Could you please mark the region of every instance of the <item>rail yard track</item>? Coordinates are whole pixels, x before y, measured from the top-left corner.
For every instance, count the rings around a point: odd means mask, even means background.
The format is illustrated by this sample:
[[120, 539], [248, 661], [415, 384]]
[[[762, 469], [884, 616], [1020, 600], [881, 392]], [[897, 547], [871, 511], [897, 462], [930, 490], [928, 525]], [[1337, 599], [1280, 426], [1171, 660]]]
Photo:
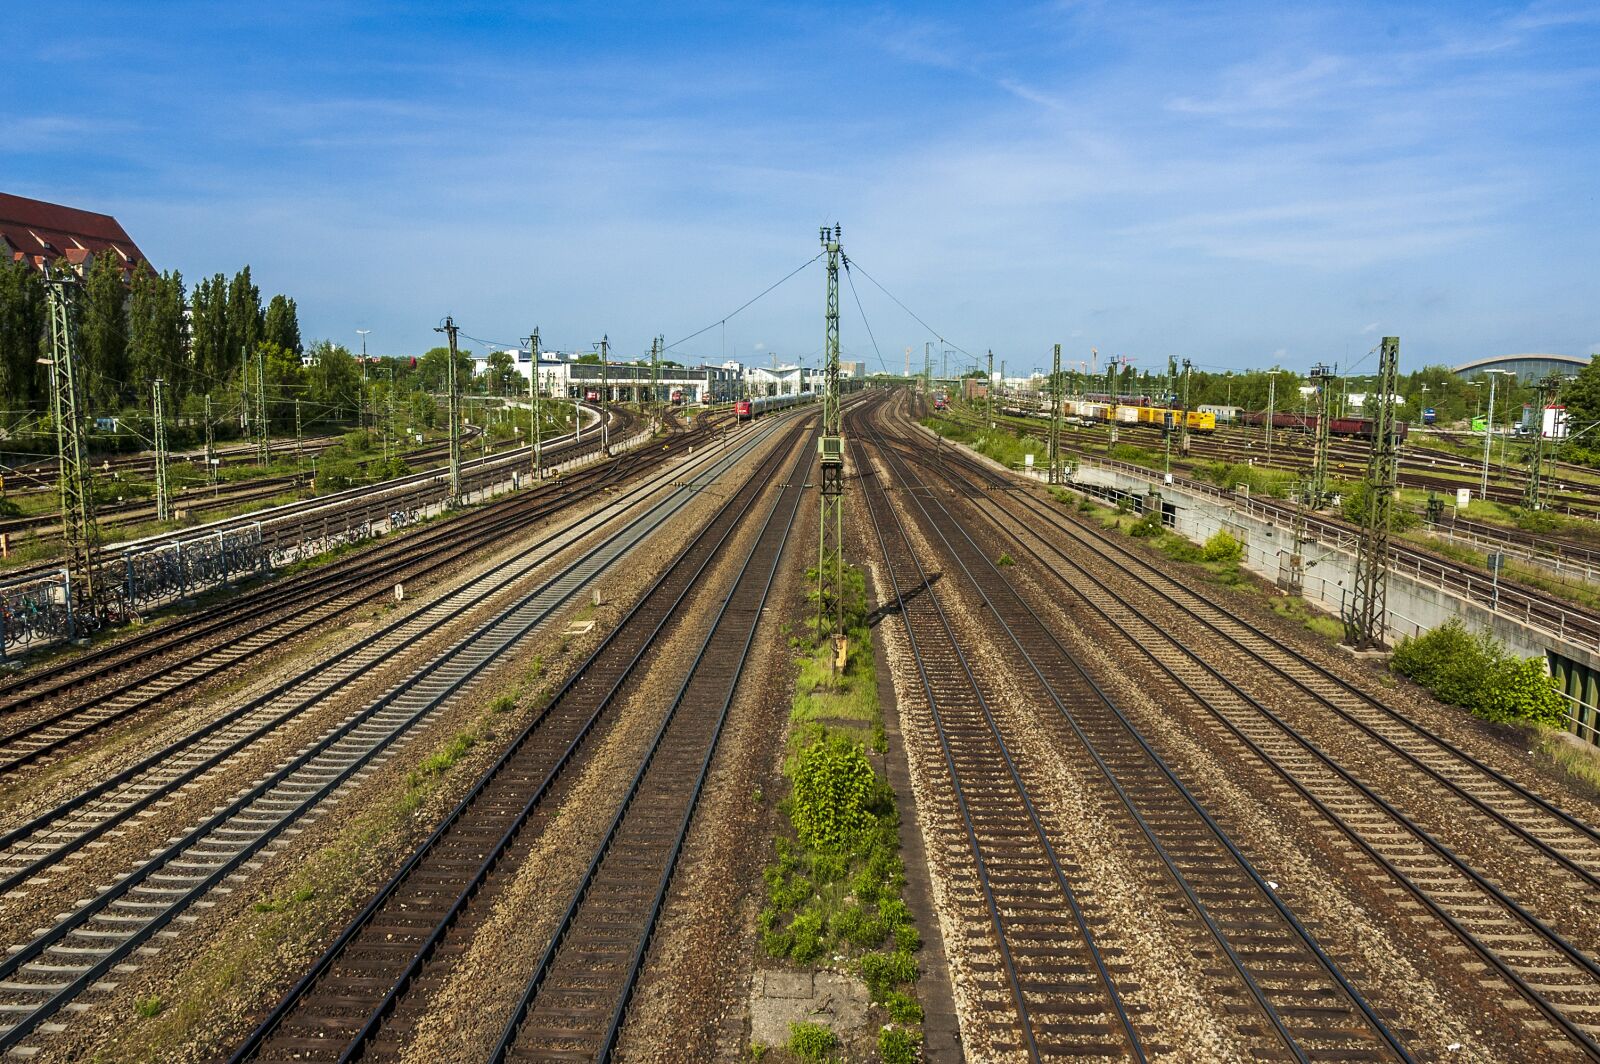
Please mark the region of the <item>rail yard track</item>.
[[[1048, 812], [1041, 813], [1008, 743], [1003, 716], [992, 708], [991, 681], [973, 664], [941, 600], [944, 582], [956, 570], [984, 595], [992, 631], [1017, 649], [1109, 791], [1106, 801], [1123, 809], [1126, 840], [1151, 855], [1160, 871], [1150, 884], [1166, 904], [1187, 908], [1210, 941], [1195, 944], [1215, 960], [1209, 990], [1235, 1018], [1234, 1036], [1254, 1052], [1303, 1059], [1366, 1059], [1403, 1052], [1397, 1040], [1246, 859], [1104, 694], [1074, 662], [1036, 613], [1012, 593], [986, 559], [941, 532], [933, 552], [951, 566], [934, 582], [877, 473], [863, 469], [862, 482], [878, 547], [912, 648], [939, 755], [951, 783], [999, 963], [985, 967], [979, 998], [997, 1007], [985, 1024], [989, 1050], [1040, 1058], [1078, 1054], [1142, 1059], [1162, 1046], [1147, 1043], [1164, 1035], [1122, 992], [1104, 940], [1116, 941], [1117, 929], [1101, 927], [1070, 884], [1078, 871], [1060, 858]], [[903, 477], [898, 494], [930, 518], [929, 496], [919, 479]], [[897, 462], [881, 444], [872, 451], [891, 467]]]
[[[156, 934], [180, 929], [182, 915], [365, 769], [378, 763], [432, 713], [471, 690], [495, 661], [544, 624], [596, 578], [733, 467], [768, 435], [759, 427], [739, 435], [728, 447], [694, 456], [656, 477], [657, 500], [612, 502], [568, 528], [562, 545], [583, 542], [582, 555], [531, 589], [512, 588], [552, 555], [536, 548], [358, 641], [249, 702], [229, 719], [206, 726], [149, 759], [143, 776], [122, 780], [88, 803], [71, 803], [35, 821], [35, 828], [9, 847], [27, 866], [40, 869], [69, 860], [94, 838], [123, 830], [134, 809], [156, 816], [185, 778], [194, 779], [263, 733], [326, 699], [330, 693], [425, 637], [441, 621], [502, 595], [472, 631], [388, 688], [380, 697], [355, 707], [311, 742], [149, 857], [127, 867], [111, 885], [75, 902], [71, 911], [0, 960], [0, 1049], [9, 1049], [58, 1027], [54, 1020], [111, 972], [147, 954]], [[39, 876], [12, 872], [9, 879], [27, 890]]]
[[[1264, 765], [1302, 801], [1305, 814], [1324, 819], [1407, 898], [1466, 948], [1488, 974], [1485, 1002], [1509, 1015], [1534, 1011], [1514, 1024], [1528, 1051], [1600, 1055], [1593, 1038], [1600, 1015], [1600, 969], [1592, 958], [1599, 935], [1578, 899], [1592, 897], [1600, 864], [1600, 833], [1540, 794], [1410, 720], [1143, 558], [1085, 526], [977, 460], [948, 451], [932, 462], [917, 446], [897, 445], [900, 456], [971, 504], [978, 521], [991, 527], [988, 547], [1016, 551], [1051, 589], [1044, 594], [1068, 594], [1083, 610], [1073, 612], [1122, 657], [1140, 658], [1243, 758]], [[1250, 672], [1271, 678], [1271, 706], [1247, 689]]]
[[[395, 583], [470, 555], [516, 530], [583, 499], [611, 489], [708, 438], [712, 429], [705, 425], [666, 441], [663, 447], [642, 450], [582, 470], [560, 482], [548, 481], [530, 492], [513, 495], [457, 519], [396, 538], [354, 556], [220, 602], [165, 625], [35, 670], [0, 687], [0, 719], [34, 718], [0, 730], [0, 779], [21, 766], [61, 753], [84, 738], [152, 706], [176, 691], [220, 677], [241, 663], [302, 634], [317, 632], [330, 622], [387, 593]], [[90, 685], [95, 691], [70, 697]]]
[[[495, 889], [524, 861], [539, 819], [596, 745], [588, 738], [607, 729], [623, 692], [697, 583], [743, 523], [757, 520], [750, 509], [791, 459], [805, 429], [797, 425], [716, 513], [430, 836], [380, 890], [235, 1054], [233, 1060], [350, 1060], [405, 1039], [423, 1007], [415, 987], [446, 939], [468, 937], [491, 906]], [[575, 894], [508, 1020], [495, 1058], [529, 1058], [540, 1043], [592, 1057], [607, 1053], [621, 1022], [799, 501], [811, 452], [804, 447], [773, 500], [707, 635], [662, 720]]]

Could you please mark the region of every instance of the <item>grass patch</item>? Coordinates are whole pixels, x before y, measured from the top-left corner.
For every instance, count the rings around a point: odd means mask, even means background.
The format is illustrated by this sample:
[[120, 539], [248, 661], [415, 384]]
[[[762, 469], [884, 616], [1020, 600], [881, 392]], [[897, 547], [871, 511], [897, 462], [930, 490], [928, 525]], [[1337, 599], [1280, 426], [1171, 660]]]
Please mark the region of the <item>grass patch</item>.
[[1576, 781], [1589, 791], [1592, 796], [1600, 796], [1600, 749], [1588, 744], [1582, 745], [1571, 740], [1570, 733], [1558, 728], [1538, 728], [1536, 750], [1561, 772]]
[[821, 1064], [831, 1059], [834, 1051], [839, 1048], [839, 1040], [832, 1030], [820, 1024], [808, 1022], [790, 1024], [790, 1036], [787, 1046], [788, 1051], [809, 1064]]
[[156, 1017], [163, 1011], [164, 1005], [163, 999], [158, 994], [136, 999], [134, 1011], [137, 1016], [144, 1019], [150, 1019]]

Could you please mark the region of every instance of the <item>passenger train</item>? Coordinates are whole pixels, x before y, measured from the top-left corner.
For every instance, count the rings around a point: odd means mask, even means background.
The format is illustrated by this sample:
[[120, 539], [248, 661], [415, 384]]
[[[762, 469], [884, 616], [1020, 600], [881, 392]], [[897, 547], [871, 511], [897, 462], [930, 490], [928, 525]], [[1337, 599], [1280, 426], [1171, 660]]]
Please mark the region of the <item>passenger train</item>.
[[795, 406], [812, 398], [810, 392], [802, 395], [791, 394], [759, 397], [752, 399], [742, 399], [735, 402], [734, 409], [736, 420], [745, 421], [765, 413]]

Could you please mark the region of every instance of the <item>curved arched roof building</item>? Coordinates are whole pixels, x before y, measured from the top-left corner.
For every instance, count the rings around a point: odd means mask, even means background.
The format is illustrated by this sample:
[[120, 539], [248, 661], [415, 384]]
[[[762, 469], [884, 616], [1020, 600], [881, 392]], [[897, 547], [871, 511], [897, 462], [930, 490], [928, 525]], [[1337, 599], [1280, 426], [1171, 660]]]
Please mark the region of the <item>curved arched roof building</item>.
[[1452, 372], [1462, 377], [1493, 370], [1514, 372], [1522, 381], [1535, 380], [1553, 373], [1568, 376], [1573, 375], [1590, 364], [1590, 357], [1548, 353], [1525, 353], [1489, 357], [1471, 361], [1452, 367]]

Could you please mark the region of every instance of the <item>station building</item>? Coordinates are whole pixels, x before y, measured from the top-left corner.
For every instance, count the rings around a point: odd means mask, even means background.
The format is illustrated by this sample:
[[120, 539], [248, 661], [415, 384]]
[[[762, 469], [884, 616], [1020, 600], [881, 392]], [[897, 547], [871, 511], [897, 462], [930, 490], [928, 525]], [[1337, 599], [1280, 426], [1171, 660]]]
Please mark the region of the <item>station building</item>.
[[1515, 373], [1519, 380], [1524, 383], [1534, 381], [1551, 374], [1573, 376], [1590, 364], [1590, 357], [1548, 353], [1525, 353], [1489, 357], [1471, 361], [1452, 367], [1452, 372], [1459, 376], [1468, 377], [1493, 370]]

